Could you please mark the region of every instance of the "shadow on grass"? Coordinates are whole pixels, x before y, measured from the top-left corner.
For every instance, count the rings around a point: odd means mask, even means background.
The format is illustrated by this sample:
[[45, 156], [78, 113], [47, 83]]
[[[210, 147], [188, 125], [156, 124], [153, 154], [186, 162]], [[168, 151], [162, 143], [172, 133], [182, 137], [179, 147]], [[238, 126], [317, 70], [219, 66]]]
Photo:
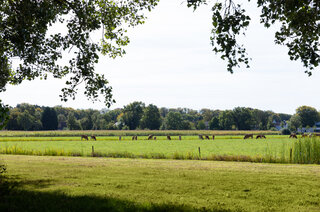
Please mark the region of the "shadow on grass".
[[206, 209], [208, 208], [196, 209], [185, 205], [165, 204], [150, 204], [152, 203], [141, 204], [126, 200], [124, 200], [112, 197], [84, 196], [70, 196], [60, 192], [46, 192], [28, 191], [21, 188], [21, 186], [27, 184], [41, 189], [51, 183], [46, 181], [36, 181], [16, 182], [4, 180], [5, 181], [0, 182], [0, 188], [3, 192], [0, 192], [0, 211], [20, 212], [21, 211], [25, 212], [46, 211], [82, 211], [88, 211], [92, 212], [97, 211], [107, 211], [124, 212], [139, 211], [143, 212], [180, 211], [228, 211], [228, 210], [216, 208]]

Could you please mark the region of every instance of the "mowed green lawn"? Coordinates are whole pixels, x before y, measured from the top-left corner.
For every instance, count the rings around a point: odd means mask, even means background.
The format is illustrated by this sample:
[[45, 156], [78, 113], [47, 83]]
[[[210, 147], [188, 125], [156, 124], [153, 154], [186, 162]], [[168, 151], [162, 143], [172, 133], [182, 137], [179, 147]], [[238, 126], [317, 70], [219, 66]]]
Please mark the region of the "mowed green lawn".
[[0, 198], [0, 211], [195, 211], [199, 210], [206, 211], [320, 211], [320, 165], [296, 165], [270, 164], [185, 160], [157, 160], [135, 159], [120, 159], [77, 157], [63, 157], [0, 155], [7, 165], [7, 177], [9, 181], [16, 184], [15, 190], [10, 194]]
[[167, 158], [171, 158], [175, 154], [199, 156], [199, 146], [200, 148], [201, 157], [207, 157], [213, 155], [232, 155], [237, 156], [241, 155], [248, 156], [260, 156], [271, 155], [275, 157], [280, 157], [284, 154], [288, 156], [288, 151], [294, 141], [286, 136], [267, 136], [267, 139], [248, 139], [244, 140], [242, 136], [216, 136], [215, 140], [199, 140], [197, 136], [182, 136], [181, 142], [177, 136], [173, 136], [171, 141], [167, 140], [165, 136], [158, 136], [156, 140], [147, 140], [147, 136], [139, 137], [137, 141], [132, 141], [130, 137], [122, 137], [121, 141], [115, 136], [109, 136], [107, 137], [97, 137], [97, 141], [81, 141], [79, 137], [0, 137], [0, 152], [4, 152], [7, 149], [13, 148], [31, 151], [38, 151], [42, 152], [52, 150], [63, 152], [77, 152], [83, 155], [90, 155], [92, 151], [92, 146], [94, 146], [94, 151], [105, 154], [108, 153], [129, 153], [138, 156], [143, 156], [155, 154], [162, 154]]

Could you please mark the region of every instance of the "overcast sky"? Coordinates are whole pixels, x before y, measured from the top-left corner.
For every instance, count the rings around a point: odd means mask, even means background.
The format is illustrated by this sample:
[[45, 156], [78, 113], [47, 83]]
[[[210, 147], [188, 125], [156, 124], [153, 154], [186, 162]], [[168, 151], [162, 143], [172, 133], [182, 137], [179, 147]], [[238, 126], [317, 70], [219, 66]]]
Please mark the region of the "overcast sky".
[[[198, 110], [204, 108], [226, 110], [239, 106], [256, 108], [264, 110], [271, 110], [275, 112], [293, 114], [296, 108], [302, 105], [308, 105], [320, 110], [320, 100], [317, 95], [319, 89], [320, 75], [316, 70], [310, 78], [304, 72], [304, 68], [300, 62], [293, 62], [289, 60], [286, 47], [274, 45], [274, 34], [276, 27], [269, 29], [264, 28], [259, 22], [258, 16], [259, 10], [255, 8], [254, 2], [247, 8], [252, 20], [245, 37], [241, 39], [252, 59], [250, 69], [242, 68], [235, 70], [234, 75], [227, 72], [225, 62], [212, 52], [210, 43], [211, 17], [210, 7], [204, 6], [195, 12], [186, 6], [184, 0], [161, 0], [158, 6], [148, 15], [148, 19], [145, 24], [130, 30], [129, 35], [131, 42], [125, 49], [127, 53], [123, 58], [110, 59], [106, 56], [100, 58], [100, 62], [96, 67], [97, 72], [105, 74], [113, 89], [113, 93], [116, 103], [110, 109], [122, 107], [134, 101], [141, 101], [145, 103], [169, 108], [184, 107]], [[25, 82], [18, 86], [8, 86], [6, 93], [0, 93], [0, 98], [3, 102], [12, 106], [23, 102], [46, 106], [61, 105], [76, 108], [89, 108], [100, 109], [105, 108], [102, 97], [100, 102], [93, 103], [87, 100], [80, 89], [75, 101], [70, 100], [66, 103], [61, 102], [59, 97], [60, 91], [64, 86], [64, 81], [50, 78], [50, 80]]]

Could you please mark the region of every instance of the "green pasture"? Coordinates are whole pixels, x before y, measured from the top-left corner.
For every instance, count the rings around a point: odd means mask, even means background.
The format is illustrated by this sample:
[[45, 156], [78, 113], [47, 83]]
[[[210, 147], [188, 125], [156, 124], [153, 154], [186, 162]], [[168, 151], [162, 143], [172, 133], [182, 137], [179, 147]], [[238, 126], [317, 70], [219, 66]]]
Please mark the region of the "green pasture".
[[172, 140], [167, 140], [165, 136], [157, 136], [157, 140], [147, 140], [147, 136], [139, 136], [137, 141], [132, 141], [131, 136], [122, 136], [120, 141], [118, 136], [103, 136], [97, 137], [97, 141], [90, 140], [88, 141], [81, 141], [80, 137], [0, 137], [0, 153], [13, 154], [53, 155], [65, 155], [88, 156], [92, 155], [92, 150], [97, 156], [147, 158], [162, 158], [185, 159], [218, 159], [211, 157], [218, 156], [245, 156], [263, 158], [269, 157], [276, 158], [289, 158], [288, 152], [294, 141], [286, 136], [270, 135], [265, 139], [243, 139], [243, 136], [216, 136], [214, 140], [201, 140], [196, 136], [182, 136], [181, 142], [177, 136], [172, 136]]
[[309, 211], [320, 211], [320, 165], [274, 164], [247, 163], [189, 160], [163, 160], [123, 159], [80, 157], [63, 157], [0, 155], [1, 159], [7, 164], [6, 185], [14, 188], [9, 192], [3, 192], [0, 201], [0, 211], [130, 211]]
[[142, 136], [146, 136], [152, 134], [156, 136], [164, 136], [168, 135], [175, 136], [181, 135], [190, 136], [195, 136], [200, 134], [207, 135], [241, 135], [253, 133], [253, 134], [257, 134], [276, 135], [280, 133], [277, 131], [252, 131], [230, 130], [89, 130], [85, 131], [81, 130], [75, 130], [69, 131], [71, 130], [55, 131], [8, 131], [2, 130], [4, 131], [0, 131], [0, 137], [56, 137], [60, 136], [64, 137], [73, 136], [79, 136], [83, 134], [89, 135], [104, 136], [131, 136], [135, 135]]

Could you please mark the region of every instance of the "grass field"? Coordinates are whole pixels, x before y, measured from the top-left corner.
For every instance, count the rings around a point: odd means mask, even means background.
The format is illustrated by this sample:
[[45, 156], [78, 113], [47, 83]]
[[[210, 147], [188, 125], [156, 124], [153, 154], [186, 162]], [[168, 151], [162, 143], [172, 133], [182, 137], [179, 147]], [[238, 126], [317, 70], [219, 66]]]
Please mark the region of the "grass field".
[[83, 134], [91, 135], [93, 134], [99, 136], [134, 136], [132, 135], [145, 136], [152, 134], [158, 136], [174, 135], [175, 136], [180, 135], [184, 135], [193, 136], [201, 134], [214, 135], [242, 135], [250, 133], [257, 134], [277, 135], [280, 132], [276, 131], [255, 131], [221, 130], [93, 130], [85, 131], [81, 130], [77, 131], [76, 130], [70, 131], [66, 130], [60, 131], [7, 131], [3, 130], [5, 131], [0, 131], [0, 137], [56, 137], [60, 136], [64, 137], [73, 136], [79, 136]]
[[232, 157], [239, 157], [239, 161], [244, 156], [258, 159], [262, 158], [271, 157], [280, 161], [282, 159], [288, 159], [289, 155], [289, 149], [292, 145], [293, 141], [287, 138], [288, 136], [271, 135], [264, 139], [248, 139], [244, 140], [242, 136], [216, 136], [215, 140], [201, 140], [196, 136], [182, 136], [181, 142], [177, 136], [172, 136], [172, 141], [166, 140], [166, 136], [158, 136], [156, 140], [147, 140], [146, 136], [139, 137], [137, 141], [132, 141], [130, 136], [123, 136], [120, 142], [117, 136], [99, 136], [96, 141], [81, 141], [79, 137], [0, 137], [0, 153], [13, 154], [52, 155], [71, 156], [73, 155], [80, 156], [91, 156], [93, 147], [95, 156], [119, 157], [142, 158], [158, 158], [181, 159], [213, 159], [217, 160], [216, 156], [220, 156], [222, 160], [228, 160], [225, 156]]
[[[209, 135], [215, 134], [211, 131], [169, 131], [140, 131], [112, 131], [112, 133], [121, 133], [117, 135], [107, 136], [98, 136], [98, 134], [102, 132], [107, 134], [111, 132], [103, 131], [49, 131], [39, 132], [44, 137], [36, 136], [32, 137], [30, 133], [38, 133], [36, 132], [25, 132], [25, 137], [19, 132], [2, 131], [0, 138], [0, 154], [14, 154], [27, 155], [50, 156], [86, 156], [103, 157], [126, 158], [167, 159], [182, 159], [235, 161], [258, 162], [295, 163], [320, 164], [320, 139], [291, 139], [287, 136], [277, 135], [267, 135], [268, 132], [250, 131], [244, 131], [241, 133], [261, 133], [266, 135], [268, 139], [243, 139], [243, 135], [239, 135], [239, 131], [217, 131], [214, 140], [200, 140], [198, 134]], [[82, 141], [79, 135], [84, 134], [90, 135], [90, 133], [97, 135], [97, 141]], [[147, 140], [148, 134], [151, 133], [158, 136], [156, 140]], [[139, 135], [137, 141], [133, 141], [131, 136], [125, 136], [125, 134]], [[173, 140], [167, 140], [166, 136], [161, 136], [161, 134], [170, 134]], [[72, 136], [63, 137], [63, 133], [76, 133]], [[178, 135], [183, 135], [180, 141]], [[4, 134], [10, 135], [7, 138]], [[233, 132], [235, 135], [230, 134]]]
[[0, 211], [320, 211], [320, 165], [295, 165], [222, 162], [211, 161], [122, 159], [75, 157], [61, 157], [0, 155], [0, 159], [5, 161], [8, 168], [6, 176], [10, 185], [15, 184], [15, 188], [9, 195], [5, 195], [0, 198]]

